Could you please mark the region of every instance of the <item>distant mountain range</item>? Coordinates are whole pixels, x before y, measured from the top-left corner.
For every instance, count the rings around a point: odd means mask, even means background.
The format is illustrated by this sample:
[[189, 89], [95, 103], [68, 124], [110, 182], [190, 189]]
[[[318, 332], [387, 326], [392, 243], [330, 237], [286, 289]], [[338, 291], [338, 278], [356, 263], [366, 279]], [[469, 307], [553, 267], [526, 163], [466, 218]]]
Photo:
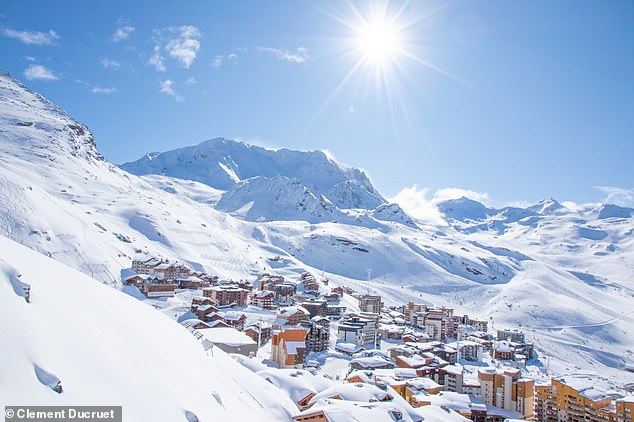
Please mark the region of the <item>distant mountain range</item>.
[[[194, 267], [223, 277], [241, 279], [266, 270], [293, 277], [306, 270], [329, 277], [332, 283], [380, 293], [388, 304], [401, 304], [411, 300], [451, 306], [476, 317], [491, 318], [497, 326], [522, 326], [536, 338], [538, 352], [556, 357], [560, 368], [598, 370], [609, 378], [634, 377], [620, 368], [632, 363], [626, 351], [634, 349], [634, 220], [631, 209], [608, 204], [569, 210], [551, 198], [530, 207], [494, 209], [464, 197], [437, 204], [446, 221], [441, 225], [415, 221], [396, 204], [388, 204], [363, 172], [335, 162], [324, 153], [266, 149], [220, 138], [168, 152], [151, 154], [118, 168], [101, 157], [89, 130], [54, 105], [10, 77], [1, 76], [0, 87], [0, 234], [73, 267], [104, 283], [119, 287], [121, 270], [129, 267], [134, 253], [145, 252], [183, 261]], [[279, 255], [285, 259], [272, 263], [268, 258]]]

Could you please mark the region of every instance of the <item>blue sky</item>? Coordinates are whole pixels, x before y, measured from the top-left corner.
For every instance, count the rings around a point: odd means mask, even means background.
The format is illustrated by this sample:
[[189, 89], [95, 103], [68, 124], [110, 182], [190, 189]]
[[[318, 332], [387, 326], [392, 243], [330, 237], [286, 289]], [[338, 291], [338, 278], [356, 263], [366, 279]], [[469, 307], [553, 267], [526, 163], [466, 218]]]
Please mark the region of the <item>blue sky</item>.
[[[327, 1], [117, 2], [4, 0], [0, 5], [0, 66], [66, 110], [94, 132], [100, 151], [113, 163], [131, 161], [150, 151], [163, 151], [221, 136], [266, 146], [307, 150], [326, 149], [340, 161], [366, 170], [377, 188], [387, 197], [401, 194], [426, 199], [470, 190], [470, 195], [496, 206], [517, 201], [533, 202], [548, 196], [581, 203], [605, 200], [634, 206], [634, 3], [630, 1], [433, 1], [380, 3]], [[377, 20], [389, 29], [372, 32], [369, 49], [362, 41]], [[378, 53], [375, 48], [387, 38], [393, 41]]]

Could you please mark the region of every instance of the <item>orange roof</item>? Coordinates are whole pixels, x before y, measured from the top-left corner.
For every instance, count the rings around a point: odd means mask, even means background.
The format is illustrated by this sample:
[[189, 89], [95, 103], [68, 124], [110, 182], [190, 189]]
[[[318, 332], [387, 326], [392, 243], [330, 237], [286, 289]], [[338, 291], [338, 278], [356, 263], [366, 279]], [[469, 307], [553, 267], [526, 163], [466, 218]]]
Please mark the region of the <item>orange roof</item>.
[[307, 333], [306, 329], [301, 328], [297, 329], [285, 329], [280, 333], [280, 337], [284, 339], [284, 341], [290, 342], [295, 341], [304, 341], [306, 337]]

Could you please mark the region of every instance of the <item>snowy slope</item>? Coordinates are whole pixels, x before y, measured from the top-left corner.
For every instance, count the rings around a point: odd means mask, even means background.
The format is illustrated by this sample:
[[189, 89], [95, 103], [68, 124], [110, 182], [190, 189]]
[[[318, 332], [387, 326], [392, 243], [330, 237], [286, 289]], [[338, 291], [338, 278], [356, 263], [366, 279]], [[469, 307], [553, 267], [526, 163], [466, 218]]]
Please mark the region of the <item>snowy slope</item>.
[[[201, 420], [287, 420], [297, 408], [282, 391], [251, 373], [220, 350], [214, 348], [213, 356], [207, 355], [200, 343], [184, 328], [155, 310], [116, 290], [109, 288], [82, 274], [0, 236], [0, 337], [3, 341], [0, 363], [0, 394], [4, 403], [50, 405], [122, 405], [125, 421], [189, 421], [193, 414]], [[21, 294], [25, 285], [30, 286], [30, 304]], [[61, 382], [61, 393], [52, 390]]]
[[[293, 278], [303, 271], [324, 272], [334, 283], [347, 284], [361, 291], [381, 291], [387, 303], [397, 305], [412, 300], [451, 306], [480, 318], [494, 317], [495, 326], [529, 326], [542, 355], [561, 356], [562, 368], [600, 369], [613, 380], [633, 376], [620, 368], [632, 361], [626, 350], [634, 350], [632, 308], [634, 289], [634, 222], [629, 209], [605, 205], [571, 211], [547, 201], [532, 209], [516, 208], [492, 209], [478, 203], [456, 200], [446, 206], [447, 226], [416, 224], [397, 206], [385, 204], [373, 208], [349, 209], [333, 205], [333, 214], [308, 218], [323, 202], [316, 188], [329, 191], [348, 180], [363, 185], [362, 178], [337, 179], [346, 166], [335, 165], [322, 154], [266, 150], [217, 139], [198, 151], [202, 154], [215, 154], [213, 145], [221, 143], [235, 162], [216, 160], [236, 174], [223, 189], [202, 184], [191, 171], [204, 168], [202, 157], [180, 168], [177, 154], [164, 153], [179, 179], [163, 175], [134, 176], [101, 159], [88, 132], [69, 128], [79, 125], [59, 109], [10, 78], [0, 76], [0, 233], [108, 284], [119, 283], [121, 270], [130, 266], [131, 257], [139, 251], [161, 255], [223, 277], [239, 279], [267, 268]], [[282, 211], [270, 196], [271, 191], [290, 196], [291, 190], [296, 196]], [[285, 259], [273, 265], [267, 258], [278, 255]], [[324, 185], [314, 178], [327, 169]], [[271, 169], [267, 174], [248, 173], [262, 168]], [[296, 157], [314, 157], [315, 163], [304, 162]], [[303, 199], [306, 211], [295, 208]], [[263, 166], [261, 159], [269, 156], [270, 161]]]

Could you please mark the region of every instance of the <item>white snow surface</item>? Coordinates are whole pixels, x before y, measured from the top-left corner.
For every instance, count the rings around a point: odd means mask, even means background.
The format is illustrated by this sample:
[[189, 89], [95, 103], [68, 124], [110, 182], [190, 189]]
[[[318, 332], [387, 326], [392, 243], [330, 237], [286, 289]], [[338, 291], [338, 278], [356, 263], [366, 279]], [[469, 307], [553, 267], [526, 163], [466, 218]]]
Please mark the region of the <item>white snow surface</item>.
[[[213, 140], [163, 157], [169, 166], [149, 164], [159, 156], [154, 154], [141, 163], [150, 175], [138, 178], [105, 161], [97, 151], [90, 132], [58, 108], [8, 76], [0, 76], [0, 233], [109, 285], [120, 287], [121, 270], [128, 268], [135, 253], [163, 256], [225, 278], [243, 279], [266, 269], [295, 280], [303, 270], [329, 277], [332, 285], [345, 284], [359, 291], [380, 293], [387, 305], [401, 305], [411, 300], [455, 307], [457, 312], [492, 321], [494, 328], [519, 327], [535, 342], [539, 358], [535, 367], [554, 375], [591, 371], [619, 384], [634, 382], [634, 374], [622, 370], [632, 363], [634, 346], [634, 223], [630, 209], [599, 205], [570, 210], [550, 199], [531, 207], [494, 209], [466, 199], [438, 205], [446, 216], [446, 225], [415, 224], [401, 209], [389, 205], [361, 208], [334, 206], [333, 213], [315, 219], [300, 211], [274, 218], [275, 200], [255, 188], [260, 182], [266, 189], [284, 187], [279, 194], [287, 195], [295, 180], [301, 181], [298, 198], [303, 198], [304, 186], [319, 203], [322, 194], [337, 206], [328, 191], [349, 180], [370, 189], [359, 172], [333, 162], [323, 153], [298, 153], [287, 150], [272, 151], [225, 140]], [[207, 158], [221, 150], [222, 156], [213, 159], [233, 172], [214, 170], [212, 182], [206, 182], [198, 172]], [[240, 186], [254, 191], [230, 206], [233, 216], [215, 207], [236, 196]], [[319, 182], [316, 175], [324, 173], [326, 182]], [[268, 259], [278, 255], [284, 259], [274, 262]]]
[[[201, 420], [287, 420], [297, 410], [286, 394], [249, 371], [220, 350], [214, 348], [213, 357], [206, 354], [201, 344], [186, 329], [150, 307], [124, 294], [4, 237], [0, 237], [0, 337], [3, 343], [0, 364], [0, 396], [5, 404], [70, 405], [122, 405], [125, 421], [187, 421], [187, 414], [194, 414]], [[30, 285], [30, 304], [13, 289], [16, 282]], [[52, 391], [59, 381], [62, 387], [62, 393]]]

